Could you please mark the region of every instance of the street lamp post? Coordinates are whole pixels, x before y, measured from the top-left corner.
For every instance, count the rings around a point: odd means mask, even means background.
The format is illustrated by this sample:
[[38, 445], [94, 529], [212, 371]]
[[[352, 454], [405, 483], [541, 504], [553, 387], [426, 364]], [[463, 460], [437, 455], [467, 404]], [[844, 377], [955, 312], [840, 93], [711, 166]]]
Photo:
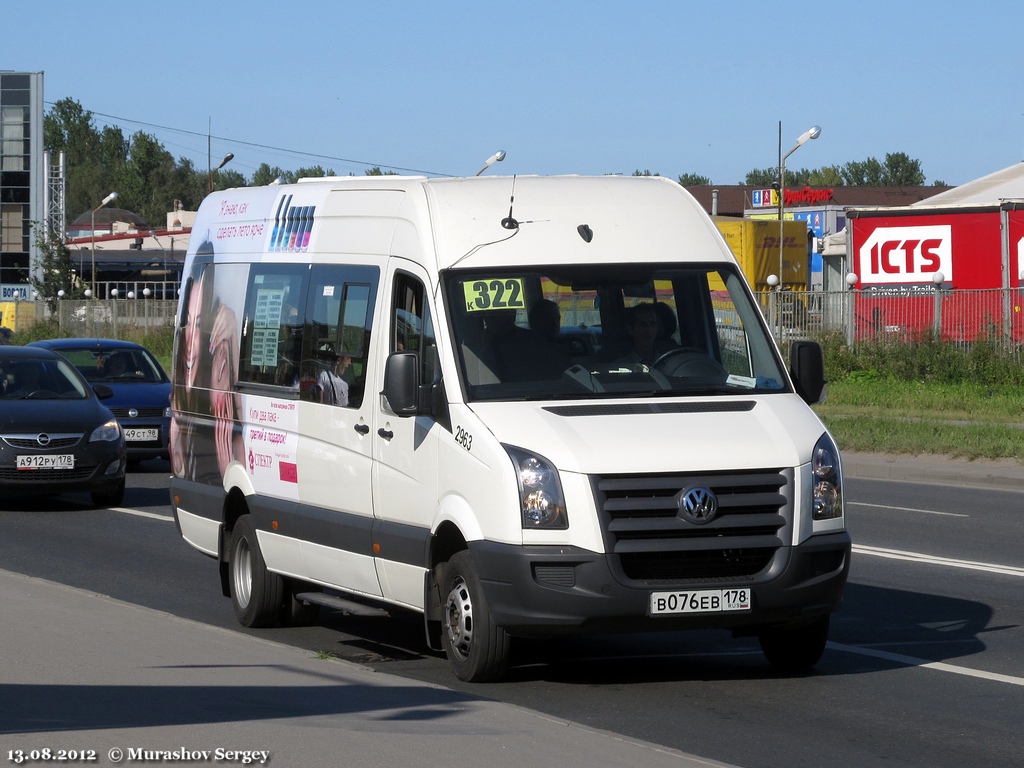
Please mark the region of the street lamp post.
[[487, 159], [484, 166], [475, 174], [476, 176], [480, 175], [496, 162], [500, 162], [504, 160], [506, 156], [506, 152], [503, 150], [499, 150]]
[[95, 225], [95, 212], [114, 200], [118, 197], [118, 193], [115, 191], [107, 195], [96, 208], [92, 209], [91, 214], [91, 261], [92, 265], [91, 278], [91, 294], [94, 298], [97, 295], [96, 290], [96, 274], [95, 251], [95, 240], [96, 236]]
[[214, 190], [214, 173], [222, 168], [234, 158], [233, 153], [227, 153], [216, 169], [210, 169], [209, 150], [208, 152], [208, 175], [207, 194], [212, 194]]
[[784, 284], [783, 265], [784, 241], [784, 202], [785, 180], [785, 160], [809, 140], [817, 139], [820, 135], [822, 129], [818, 126], [813, 126], [798, 137], [795, 145], [784, 155], [780, 154], [782, 146], [781, 139], [781, 120], [779, 126], [779, 151], [780, 155], [779, 166], [779, 278], [779, 289], [781, 290]]

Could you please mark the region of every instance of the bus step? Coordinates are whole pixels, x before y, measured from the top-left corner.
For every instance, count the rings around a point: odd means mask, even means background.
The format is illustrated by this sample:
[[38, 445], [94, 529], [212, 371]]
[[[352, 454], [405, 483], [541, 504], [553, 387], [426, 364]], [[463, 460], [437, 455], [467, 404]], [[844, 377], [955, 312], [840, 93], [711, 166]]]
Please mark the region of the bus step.
[[322, 592], [303, 592], [295, 595], [297, 600], [339, 610], [351, 615], [369, 617], [385, 617], [389, 616], [387, 611], [343, 598], [333, 594]]

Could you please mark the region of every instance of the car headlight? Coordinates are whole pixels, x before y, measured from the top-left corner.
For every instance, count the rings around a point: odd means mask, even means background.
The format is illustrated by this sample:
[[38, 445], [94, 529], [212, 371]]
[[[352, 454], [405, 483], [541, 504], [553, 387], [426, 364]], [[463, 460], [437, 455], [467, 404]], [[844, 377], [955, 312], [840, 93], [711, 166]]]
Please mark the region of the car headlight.
[[838, 449], [830, 436], [826, 432], [818, 441], [812, 453], [813, 501], [812, 519], [817, 520], [825, 520], [843, 517], [843, 498], [842, 481]]
[[506, 445], [504, 447], [512, 460], [518, 481], [521, 505], [522, 525], [523, 529], [568, 529], [568, 522], [563, 495], [557, 471], [549, 461], [533, 453], [514, 447]]
[[101, 442], [99, 441], [112, 442], [117, 441], [121, 435], [120, 427], [117, 421], [113, 419], [94, 429], [89, 439], [89, 442]]
[[163, 417], [166, 418], [170, 418], [171, 416], [171, 407], [169, 406], [164, 409], [163, 413]]

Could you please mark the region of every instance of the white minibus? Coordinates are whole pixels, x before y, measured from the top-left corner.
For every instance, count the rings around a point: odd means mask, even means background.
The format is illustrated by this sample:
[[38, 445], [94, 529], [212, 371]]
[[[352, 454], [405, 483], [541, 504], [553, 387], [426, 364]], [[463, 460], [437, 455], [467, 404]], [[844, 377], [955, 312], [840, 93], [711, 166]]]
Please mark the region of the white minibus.
[[502, 177], [437, 179], [387, 176], [305, 179], [296, 184], [217, 191], [203, 202], [193, 227], [179, 303], [173, 369], [171, 447], [173, 512], [183, 538], [219, 563], [222, 586], [243, 626], [311, 623], [322, 606], [351, 613], [409, 610], [422, 613], [428, 647], [444, 651], [462, 681], [493, 680], [507, 672], [513, 642], [575, 633], [724, 628], [758, 639], [768, 661], [783, 670], [804, 670], [819, 661], [847, 579], [852, 542], [845, 526], [841, 462], [835, 442], [809, 405], [823, 400], [826, 386], [820, 345], [793, 341], [787, 368], [734, 258], [709, 217], [679, 183], [656, 177]]

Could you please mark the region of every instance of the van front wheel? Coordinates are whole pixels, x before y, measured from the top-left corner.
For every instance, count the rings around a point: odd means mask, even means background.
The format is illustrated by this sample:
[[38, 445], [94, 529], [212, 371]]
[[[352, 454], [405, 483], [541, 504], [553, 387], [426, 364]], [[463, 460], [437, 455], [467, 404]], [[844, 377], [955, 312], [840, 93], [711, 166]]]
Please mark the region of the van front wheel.
[[246, 514], [238, 518], [232, 530], [229, 547], [229, 584], [234, 611], [239, 622], [245, 627], [270, 627], [278, 624], [284, 598], [284, 586], [282, 577], [267, 570], [250, 516]]
[[460, 680], [468, 682], [484, 682], [500, 678], [508, 668], [510, 639], [504, 630], [494, 625], [469, 553], [465, 550], [455, 554], [449, 561], [443, 581], [442, 641], [447, 656]]

